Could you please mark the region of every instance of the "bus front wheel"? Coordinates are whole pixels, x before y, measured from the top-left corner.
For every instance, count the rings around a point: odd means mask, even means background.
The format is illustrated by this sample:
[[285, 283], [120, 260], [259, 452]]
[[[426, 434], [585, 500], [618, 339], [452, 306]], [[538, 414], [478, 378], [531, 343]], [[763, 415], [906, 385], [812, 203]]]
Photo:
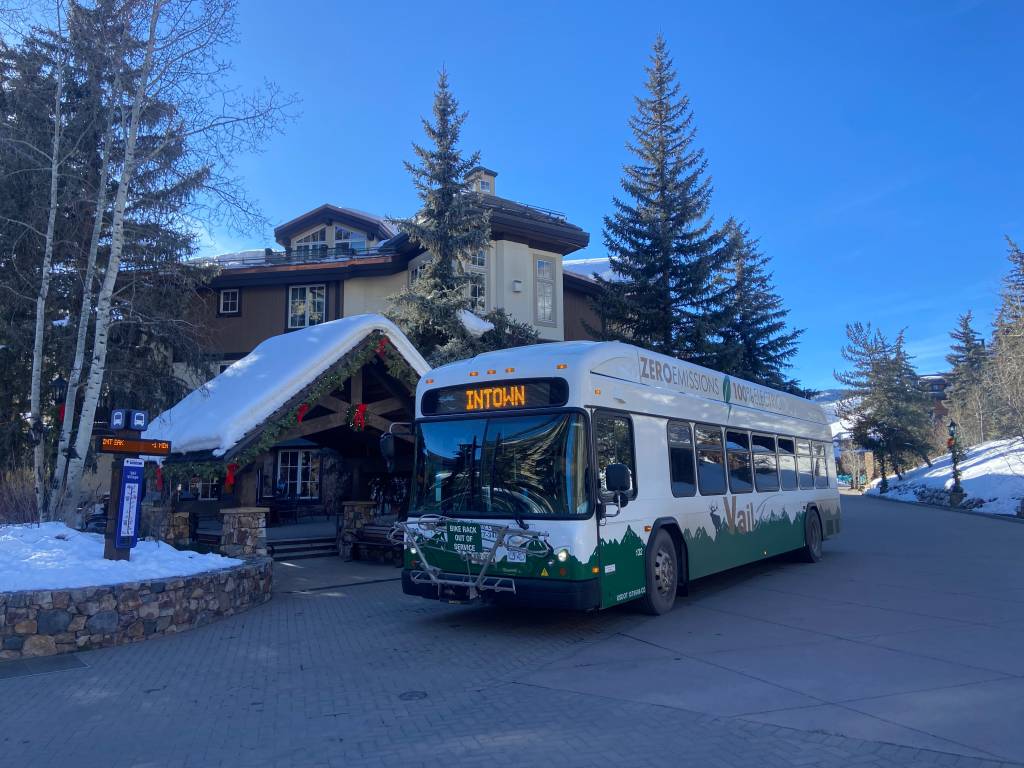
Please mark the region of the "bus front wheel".
[[679, 567], [676, 548], [671, 536], [664, 529], [659, 529], [647, 549], [646, 558], [646, 591], [642, 600], [643, 609], [647, 614], [660, 615], [671, 610], [674, 604], [679, 580]]
[[806, 510], [805, 517], [805, 544], [800, 553], [801, 558], [804, 562], [815, 563], [821, 560], [823, 555], [822, 546], [823, 535], [820, 517], [816, 508], [811, 507]]

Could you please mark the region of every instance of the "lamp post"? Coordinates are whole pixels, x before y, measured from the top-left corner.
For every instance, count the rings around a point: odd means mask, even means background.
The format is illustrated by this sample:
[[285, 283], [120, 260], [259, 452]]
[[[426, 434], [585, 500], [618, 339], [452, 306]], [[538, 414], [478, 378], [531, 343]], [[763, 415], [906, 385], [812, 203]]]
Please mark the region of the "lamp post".
[[963, 491], [960, 481], [960, 473], [958, 465], [960, 457], [960, 451], [958, 441], [958, 426], [954, 420], [950, 420], [948, 427], [949, 438], [947, 444], [950, 449], [953, 472], [954, 483], [951, 490], [951, 494], [958, 494], [962, 495]]
[[50, 390], [54, 403], [58, 410], [60, 422], [63, 422], [65, 417], [65, 400], [67, 395], [68, 385], [67, 381], [59, 376], [50, 383]]

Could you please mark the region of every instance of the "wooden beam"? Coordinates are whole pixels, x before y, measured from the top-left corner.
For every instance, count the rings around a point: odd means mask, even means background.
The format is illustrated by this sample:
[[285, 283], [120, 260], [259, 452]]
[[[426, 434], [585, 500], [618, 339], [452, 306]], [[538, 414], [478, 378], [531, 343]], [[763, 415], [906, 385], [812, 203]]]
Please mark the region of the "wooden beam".
[[[350, 418], [349, 410], [350, 404], [338, 398], [328, 396], [320, 400], [318, 404], [325, 404], [337, 409], [335, 413], [327, 414], [312, 418], [306, 418], [299, 424], [280, 438], [281, 442], [306, 436], [338, 427], [348, 425]], [[368, 406], [365, 415], [365, 424], [383, 432], [387, 432], [391, 426], [393, 422], [372, 412]], [[395, 432], [395, 436], [408, 442], [414, 441], [412, 435]]]

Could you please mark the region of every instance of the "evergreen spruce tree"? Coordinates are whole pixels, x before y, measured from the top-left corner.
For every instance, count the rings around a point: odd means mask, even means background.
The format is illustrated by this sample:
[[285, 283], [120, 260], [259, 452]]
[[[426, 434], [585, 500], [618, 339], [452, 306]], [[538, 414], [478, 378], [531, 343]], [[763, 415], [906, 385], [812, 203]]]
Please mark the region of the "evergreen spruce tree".
[[479, 164], [479, 152], [464, 158], [458, 146], [461, 129], [467, 115], [459, 112], [458, 103], [449, 88], [447, 74], [443, 69], [439, 75], [433, 106], [433, 122], [422, 120], [430, 146], [413, 145], [419, 164], [406, 163], [421, 201], [421, 208], [416, 216], [396, 221], [400, 230], [429, 253], [429, 258], [410, 287], [392, 298], [391, 317], [433, 366], [471, 356], [481, 347], [478, 340], [467, 331], [459, 315], [470, 310], [468, 280], [464, 266], [472, 254], [488, 246], [490, 237], [489, 214], [477, 205], [466, 180], [467, 173]]
[[910, 356], [906, 350], [903, 330], [892, 343], [879, 331], [859, 322], [847, 325], [847, 342], [841, 353], [851, 366], [851, 370], [835, 374], [836, 379], [850, 389], [850, 397], [839, 404], [838, 415], [852, 425], [851, 432], [854, 440], [863, 447], [874, 452], [876, 459], [889, 464], [901, 479], [903, 467], [920, 460], [930, 465], [928, 453], [931, 443], [932, 427], [931, 404], [912, 365]]
[[960, 426], [961, 440], [969, 446], [987, 440], [986, 425], [990, 402], [986, 372], [988, 353], [984, 340], [972, 325], [973, 313], [969, 311], [959, 317], [957, 327], [950, 333], [952, 344], [946, 360], [950, 366], [949, 385], [947, 389], [947, 407], [952, 417]]
[[805, 394], [796, 381], [785, 375], [797, 350], [797, 342], [803, 330], [788, 328], [786, 320], [788, 313], [771, 280], [768, 257], [760, 252], [757, 241], [751, 238], [747, 230], [730, 219], [726, 226], [729, 260], [727, 275], [732, 288], [728, 297], [726, 325], [723, 329], [723, 351], [720, 369], [730, 374], [767, 386], [800, 395]]
[[991, 348], [987, 369], [987, 381], [991, 388], [993, 403], [992, 411], [995, 436], [1024, 436], [1024, 253], [1014, 240], [1007, 237], [1010, 272], [1005, 276], [1000, 306], [994, 325]]
[[720, 331], [724, 317], [723, 302], [727, 287], [719, 277], [726, 255], [722, 233], [715, 228], [708, 212], [712, 189], [703, 150], [696, 145], [694, 121], [687, 95], [683, 94], [663, 36], [657, 36], [647, 71], [646, 96], [636, 98], [637, 113], [628, 120], [634, 139], [627, 145], [637, 161], [624, 166], [621, 186], [625, 196], [613, 198], [613, 214], [604, 218], [604, 238], [614, 279], [597, 278], [601, 290], [594, 305], [602, 321], [601, 335], [605, 338], [623, 340], [670, 355], [679, 356], [701, 364], [715, 365], [721, 352]]

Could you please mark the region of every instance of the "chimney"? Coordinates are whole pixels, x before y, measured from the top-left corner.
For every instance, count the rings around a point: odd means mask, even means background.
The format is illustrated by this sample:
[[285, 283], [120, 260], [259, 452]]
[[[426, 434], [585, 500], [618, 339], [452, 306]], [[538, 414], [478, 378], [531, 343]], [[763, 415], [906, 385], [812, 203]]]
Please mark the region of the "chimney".
[[495, 195], [495, 179], [498, 174], [494, 171], [478, 165], [467, 173], [466, 179], [470, 186], [471, 191], [491, 195]]

